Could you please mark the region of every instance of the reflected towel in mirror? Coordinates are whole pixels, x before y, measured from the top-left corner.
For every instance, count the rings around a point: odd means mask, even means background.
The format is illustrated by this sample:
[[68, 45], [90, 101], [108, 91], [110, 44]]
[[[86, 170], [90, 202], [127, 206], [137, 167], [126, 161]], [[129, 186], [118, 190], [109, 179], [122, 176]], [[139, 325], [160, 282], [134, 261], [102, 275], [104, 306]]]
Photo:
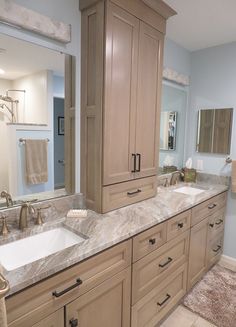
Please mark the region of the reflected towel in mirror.
[[27, 184], [39, 184], [46, 183], [48, 180], [48, 143], [47, 139], [43, 140], [39, 140], [27, 139], [25, 141], [25, 154], [26, 176], [26, 180]]

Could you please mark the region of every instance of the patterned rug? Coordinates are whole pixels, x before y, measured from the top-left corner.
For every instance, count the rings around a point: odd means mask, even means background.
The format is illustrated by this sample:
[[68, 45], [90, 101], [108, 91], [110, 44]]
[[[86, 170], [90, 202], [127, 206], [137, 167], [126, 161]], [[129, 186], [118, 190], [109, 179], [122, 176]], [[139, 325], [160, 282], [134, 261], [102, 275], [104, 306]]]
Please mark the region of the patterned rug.
[[190, 292], [184, 299], [183, 304], [189, 309], [215, 325], [219, 327], [236, 327], [236, 273], [224, 268], [219, 265], [214, 266], [205, 276]]

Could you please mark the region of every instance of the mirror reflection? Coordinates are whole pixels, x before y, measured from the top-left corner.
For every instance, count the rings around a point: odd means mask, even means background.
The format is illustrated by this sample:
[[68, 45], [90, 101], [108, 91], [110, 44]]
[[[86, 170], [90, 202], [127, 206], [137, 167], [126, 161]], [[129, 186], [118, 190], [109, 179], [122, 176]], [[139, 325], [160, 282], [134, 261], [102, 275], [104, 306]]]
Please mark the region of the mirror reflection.
[[184, 157], [185, 139], [186, 117], [187, 101], [187, 93], [188, 91], [186, 87], [183, 87], [170, 82], [163, 81], [162, 94], [161, 116], [160, 139], [159, 167], [159, 174], [167, 173], [182, 168], [183, 164]]
[[167, 150], [171, 151], [176, 149], [176, 136], [177, 130], [176, 132], [177, 126], [177, 112], [161, 112], [161, 118], [160, 137], [160, 149], [163, 150]]
[[197, 145], [197, 152], [207, 153], [222, 154], [230, 154], [231, 139], [231, 135], [233, 115], [233, 108], [227, 109], [206, 109], [198, 111], [198, 122]]
[[65, 176], [65, 121], [66, 117], [65, 108], [65, 55], [55, 51], [0, 34], [0, 139], [5, 141], [0, 143], [1, 158], [0, 163], [0, 207], [10, 206], [16, 204], [22, 200], [37, 199], [44, 199], [67, 194]]

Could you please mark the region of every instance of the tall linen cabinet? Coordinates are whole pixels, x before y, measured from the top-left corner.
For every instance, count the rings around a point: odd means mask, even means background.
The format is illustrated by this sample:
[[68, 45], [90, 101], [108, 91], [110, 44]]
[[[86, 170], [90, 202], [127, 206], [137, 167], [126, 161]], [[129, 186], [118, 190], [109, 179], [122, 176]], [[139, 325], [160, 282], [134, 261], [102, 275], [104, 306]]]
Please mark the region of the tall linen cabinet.
[[98, 212], [105, 212], [154, 196], [157, 188], [156, 179], [158, 167], [160, 108], [162, 75], [163, 65], [163, 50], [166, 19], [176, 13], [163, 2], [158, 0], [133, 0], [91, 1], [80, 0], [80, 7], [82, 14], [81, 92], [81, 189], [86, 198], [87, 207]]

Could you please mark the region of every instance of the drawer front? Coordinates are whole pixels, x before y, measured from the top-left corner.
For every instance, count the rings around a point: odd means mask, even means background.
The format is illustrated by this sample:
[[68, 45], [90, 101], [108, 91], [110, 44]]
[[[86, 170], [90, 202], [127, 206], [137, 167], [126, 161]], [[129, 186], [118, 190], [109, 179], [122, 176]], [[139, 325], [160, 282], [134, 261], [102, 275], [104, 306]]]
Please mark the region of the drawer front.
[[137, 303], [132, 307], [132, 327], [153, 327], [164, 318], [167, 313], [175, 306], [186, 293], [187, 264], [184, 265], [175, 270], [175, 272], [166, 278], [164, 282], [150, 292]]
[[191, 210], [189, 210], [187, 211], [182, 213], [173, 218], [170, 219], [167, 224], [167, 241], [168, 241], [176, 237], [190, 228], [191, 218]]
[[208, 248], [207, 265], [208, 269], [217, 262], [220, 258], [223, 250], [224, 234], [222, 233], [219, 234], [219, 235], [210, 241], [209, 240]]
[[192, 209], [192, 217], [191, 226], [194, 226], [208, 216], [218, 211], [218, 210], [226, 205], [226, 201], [227, 193], [225, 192], [221, 194], [217, 196], [216, 196], [209, 200], [197, 206]]
[[217, 212], [210, 216], [209, 221], [209, 227], [208, 231], [209, 239], [211, 240], [217, 236], [218, 234], [223, 232], [224, 231], [225, 219], [225, 207], [223, 207]]
[[179, 267], [188, 261], [189, 239], [189, 232], [187, 231], [175, 239], [162, 246], [161, 248], [153, 252], [147, 256], [137, 262], [133, 265], [132, 292], [132, 304], [134, 304], [154, 288], [161, 284], [166, 277], [175, 271]]
[[133, 262], [135, 262], [160, 247], [166, 242], [167, 238], [167, 223], [164, 222], [138, 235], [133, 238]]
[[103, 213], [128, 205], [144, 200], [151, 197], [155, 196], [157, 192], [157, 176], [152, 177], [144, 178], [127, 182], [112, 185], [103, 187]]
[[[108, 278], [114, 275], [130, 265], [131, 263], [131, 239], [103, 252], [83, 262], [29, 288], [13, 296], [8, 298], [6, 302], [9, 327], [29, 327], [46, 317], [74, 299], [85, 293], [106, 280]], [[53, 296], [53, 291], [59, 293], [73, 285], [75, 285], [79, 278], [82, 280], [82, 284], [65, 293], [59, 297]]]

